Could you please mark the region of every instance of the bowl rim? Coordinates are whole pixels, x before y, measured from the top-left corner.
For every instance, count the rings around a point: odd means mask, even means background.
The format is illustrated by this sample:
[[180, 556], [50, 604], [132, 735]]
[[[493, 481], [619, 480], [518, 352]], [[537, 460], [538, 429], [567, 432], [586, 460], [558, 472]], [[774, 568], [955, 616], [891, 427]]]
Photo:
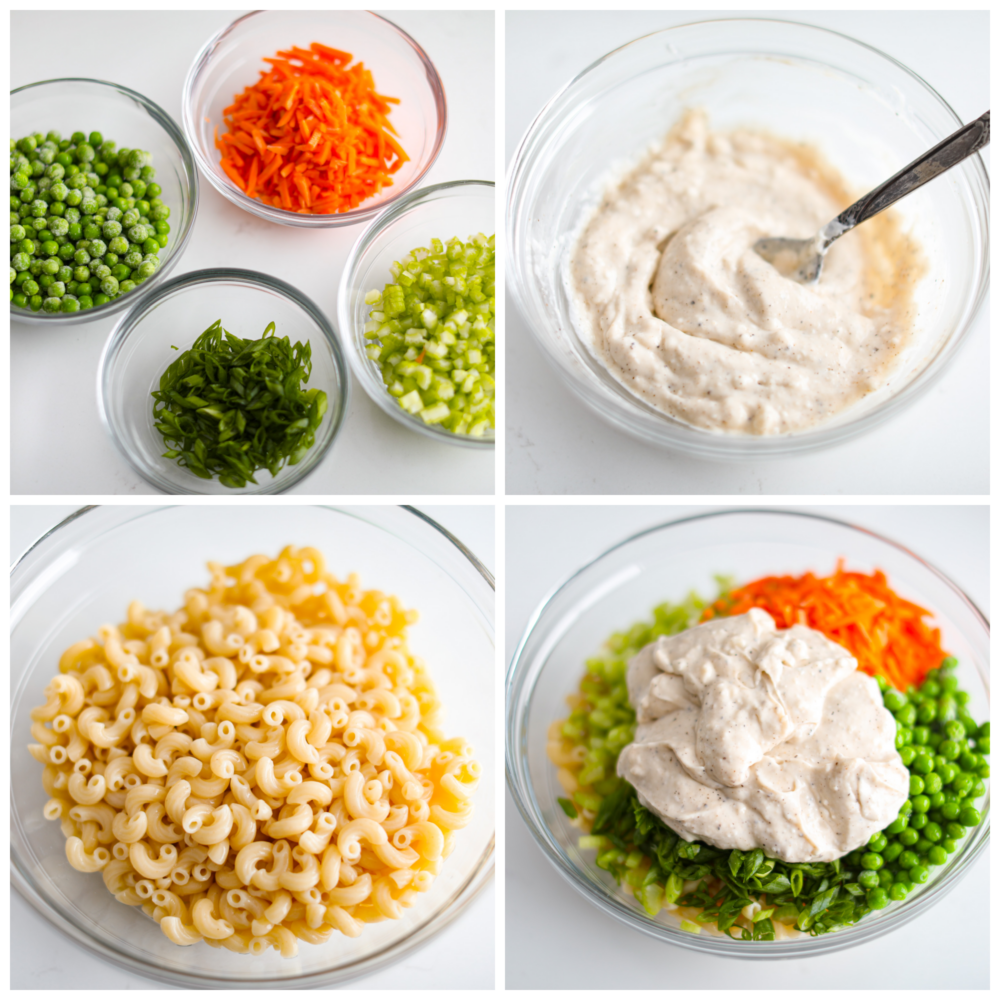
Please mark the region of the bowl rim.
[[[555, 107], [577, 83], [611, 58], [650, 38], [713, 25], [773, 25], [838, 38], [894, 65], [937, 102], [958, 128], [964, 123], [944, 97], [921, 76], [885, 51], [844, 33], [812, 24], [774, 17], [720, 17], [690, 21], [640, 35], [602, 55], [573, 76], [544, 103], [527, 128], [509, 162], [506, 174], [505, 232], [510, 260], [507, 283], [524, 327], [571, 395], [606, 423], [644, 443], [705, 459], [749, 461], [761, 458], [782, 458], [836, 446], [879, 426], [926, 393], [948, 369], [977, 321], [990, 286], [990, 178], [979, 152], [962, 163], [967, 168], [972, 221], [980, 225], [979, 281], [952, 338], [937, 348], [936, 357], [915, 378], [871, 410], [842, 420], [832, 427], [823, 423], [791, 434], [760, 436], [716, 433], [684, 423], [637, 400], [616, 394], [614, 401], [596, 395], [564, 361], [565, 352], [558, 351], [537, 333], [524, 305], [530, 298], [520, 280], [516, 235], [521, 226], [517, 213], [527, 179], [532, 175], [540, 131]], [[640, 429], [633, 419], [638, 412], [659, 419]], [[666, 62], [677, 61], [672, 55]]]
[[[734, 507], [708, 511], [658, 523], [634, 532], [610, 546], [556, 582], [528, 617], [505, 676], [505, 783], [534, 842], [559, 875], [590, 903], [630, 928], [657, 940], [698, 951], [746, 960], [801, 958], [838, 951], [873, 940], [913, 920], [954, 887], [962, 873], [985, 851], [990, 839], [989, 810], [976, 830], [983, 829], [983, 835], [971, 848], [957, 855], [955, 867], [947, 864], [928, 892], [917, 899], [912, 907], [899, 907], [894, 923], [865, 935], [863, 922], [852, 926], [862, 929], [862, 935], [844, 939], [837, 933], [797, 940], [767, 942], [767, 952], [728, 947], [732, 942], [711, 936], [709, 944], [694, 935], [672, 932], [650, 920], [635, 921], [636, 912], [619, 900], [601, 894], [553, 849], [522, 794], [522, 786], [534, 798], [534, 792], [519, 745], [524, 739], [524, 719], [514, 712], [522, 697], [525, 676], [521, 659], [540, 619], [554, 600], [572, 583], [612, 553], [648, 535], [698, 521], [745, 515], [786, 516], [819, 521], [868, 536], [904, 553], [934, 575], [966, 605], [989, 636], [991, 622], [969, 595], [939, 568], [904, 545], [876, 531], [831, 516], [810, 511], [765, 507]], [[989, 673], [982, 680], [989, 695]]]
[[110, 81], [87, 77], [59, 77], [35, 82], [11, 89], [11, 96], [39, 87], [60, 84], [94, 84], [117, 91], [137, 102], [168, 136], [178, 150], [190, 183], [191, 210], [187, 226], [173, 250], [153, 276], [128, 295], [121, 296], [102, 305], [72, 313], [37, 313], [11, 306], [10, 322], [23, 322], [44, 325], [83, 323], [109, 316], [128, 308], [157, 288], [171, 271], [186, 249], [194, 228], [200, 201], [200, 179], [193, 151], [185, 135], [171, 116], [153, 101], [128, 87]]
[[237, 281], [258, 286], [287, 298], [305, 312], [324, 336], [330, 348], [341, 389], [336, 401], [327, 399], [332, 422], [328, 442], [303, 460], [277, 489], [267, 488], [251, 493], [234, 490], [231, 497], [277, 495], [283, 493], [302, 482], [316, 470], [336, 441], [348, 411], [351, 389], [351, 377], [338, 334], [324, 312], [304, 293], [277, 277], [252, 270], [235, 268], [208, 268], [184, 273], [164, 283], [133, 304], [116, 323], [107, 337], [98, 362], [96, 377], [96, 402], [101, 423], [118, 452], [132, 469], [146, 481], [162, 492], [177, 495], [219, 495], [201, 493], [194, 489], [175, 489], [160, 481], [137, 464], [124, 444], [110, 415], [110, 367], [120, 349], [147, 312], [158, 302], [174, 292], [196, 286], [227, 281]]
[[384, 389], [378, 393], [368, 381], [370, 373], [368, 359], [359, 352], [354, 341], [353, 321], [350, 308], [350, 288], [360, 259], [388, 226], [425, 201], [434, 200], [441, 191], [462, 193], [464, 189], [489, 188], [494, 199], [496, 185], [493, 181], [473, 179], [459, 179], [426, 186], [411, 191], [393, 206], [373, 219], [353, 244], [344, 266], [338, 290], [338, 322], [344, 334], [347, 355], [353, 374], [369, 398], [385, 413], [409, 429], [441, 442], [461, 447], [483, 450], [495, 449], [495, 426], [493, 438], [472, 438], [467, 435], [458, 435], [432, 424], [427, 424], [402, 409]]
[[[203, 173], [213, 188], [238, 207], [268, 222], [307, 228], [334, 228], [353, 224], [373, 218], [417, 187], [437, 160], [446, 138], [448, 125], [447, 99], [443, 82], [434, 64], [422, 46], [411, 36], [394, 22], [372, 11], [349, 11], [366, 14], [384, 24], [410, 46], [424, 68], [428, 84], [432, 93], [438, 117], [436, 140], [426, 163], [405, 188], [401, 188], [379, 204], [366, 207], [364, 202], [356, 208], [343, 213], [321, 214], [296, 213], [269, 206], [244, 194], [232, 183], [225, 181], [215, 173], [214, 166], [195, 139], [197, 132], [194, 121], [193, 92], [198, 77], [209, 68], [216, 47], [225, 37], [249, 19], [285, 13], [279, 10], [257, 10], [240, 16], [212, 35], [202, 46], [194, 58], [185, 78], [181, 98], [183, 130], [190, 143], [198, 169]], [[343, 9], [326, 9], [307, 12], [317, 15], [346, 13]]]
[[[294, 982], [294, 988], [312, 988], [349, 983], [389, 968], [417, 950], [451, 924], [481, 893], [492, 881], [496, 866], [496, 831], [494, 823], [494, 830], [480, 859], [456, 891], [452, 900], [439, 915], [439, 922], [417, 928], [406, 938], [357, 963], [360, 968], [332, 982], [328, 972], [314, 972], [295, 977], [276, 975], [265, 980], [241, 981], [235, 986], [250, 989], [271, 988], [281, 982]], [[125, 971], [188, 988], [226, 988], [226, 982], [167, 969], [157, 969], [154, 978], [146, 965], [81, 932], [40, 894], [34, 891], [32, 878], [21, 870], [13, 851], [11, 855], [11, 883], [23, 899], [51, 926], [56, 928], [75, 946]], [[494, 593], [496, 588], [494, 575], [472, 551], [445, 527], [414, 505], [402, 504], [396, 506], [414, 516], [439, 534], [465, 557]], [[15, 574], [26, 558], [54, 534], [104, 505], [85, 505], [68, 515], [41, 535], [12, 563], [8, 579], [13, 583]], [[316, 504], [309, 505], [340, 512], [345, 508], [371, 506], [350, 504]], [[167, 509], [188, 504], [151, 504], [154, 508]]]

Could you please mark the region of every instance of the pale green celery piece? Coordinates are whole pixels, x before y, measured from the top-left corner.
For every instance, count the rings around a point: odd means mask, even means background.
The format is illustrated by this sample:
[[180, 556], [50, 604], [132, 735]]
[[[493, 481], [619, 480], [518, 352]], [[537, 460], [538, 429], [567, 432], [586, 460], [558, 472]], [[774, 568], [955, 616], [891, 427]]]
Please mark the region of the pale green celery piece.
[[401, 406], [410, 413], [416, 414], [424, 407], [418, 390], [414, 390], [402, 396], [399, 400]]

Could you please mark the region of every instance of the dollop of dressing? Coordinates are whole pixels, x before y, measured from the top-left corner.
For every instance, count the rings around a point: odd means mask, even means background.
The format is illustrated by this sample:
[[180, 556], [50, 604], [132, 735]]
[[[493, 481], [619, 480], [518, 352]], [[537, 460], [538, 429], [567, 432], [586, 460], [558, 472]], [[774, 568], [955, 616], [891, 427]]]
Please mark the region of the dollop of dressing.
[[826, 420], [884, 383], [910, 337], [913, 287], [925, 268], [919, 248], [901, 233], [892, 212], [884, 213], [843, 237], [829, 250], [819, 284], [808, 287], [786, 278], [751, 249], [759, 236], [811, 237], [853, 200], [842, 178], [813, 149], [747, 130], [713, 134], [703, 112], [690, 112], [636, 168], [610, 186], [582, 230], [569, 262], [569, 291], [581, 336], [600, 362], [625, 387], [655, 408], [690, 424], [715, 431], [762, 435], [792, 432]]
[[618, 773], [636, 788], [640, 801], [687, 841], [699, 840], [723, 849], [763, 849], [768, 856], [790, 862], [831, 861], [859, 847], [894, 820], [908, 795], [909, 774], [894, 746], [896, 726], [874, 679], [857, 670], [857, 661], [843, 648], [813, 629], [799, 625], [779, 631], [768, 613], [754, 608], [746, 614], [713, 620], [646, 646], [630, 662], [627, 675], [629, 699], [637, 714], [636, 738], [619, 755]]

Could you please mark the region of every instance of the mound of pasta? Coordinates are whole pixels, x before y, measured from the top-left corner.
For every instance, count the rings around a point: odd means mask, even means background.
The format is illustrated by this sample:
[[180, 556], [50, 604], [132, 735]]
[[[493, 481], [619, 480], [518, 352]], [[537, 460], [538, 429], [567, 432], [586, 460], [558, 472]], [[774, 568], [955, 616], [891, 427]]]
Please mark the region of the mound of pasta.
[[318, 944], [337, 931], [354, 938], [366, 922], [397, 918], [430, 887], [460, 828], [469, 823], [480, 767], [463, 738], [445, 739], [439, 728], [441, 710], [422, 660], [407, 649], [406, 628], [418, 618], [392, 595], [362, 590], [355, 574], [340, 582], [325, 570], [324, 559], [316, 549], [287, 547], [274, 559], [258, 554], [233, 567], [210, 562], [211, 584], [186, 592], [184, 606], [172, 614], [150, 611], [134, 600], [122, 626], [106, 625], [62, 654], [58, 674], [46, 688], [46, 704], [32, 711], [32, 755], [44, 765], [45, 817], [61, 821], [69, 864], [83, 872], [101, 872], [108, 890], [122, 903], [141, 907], [177, 945], [205, 943], [255, 955], [273, 947], [289, 958], [297, 953], [297, 938]]

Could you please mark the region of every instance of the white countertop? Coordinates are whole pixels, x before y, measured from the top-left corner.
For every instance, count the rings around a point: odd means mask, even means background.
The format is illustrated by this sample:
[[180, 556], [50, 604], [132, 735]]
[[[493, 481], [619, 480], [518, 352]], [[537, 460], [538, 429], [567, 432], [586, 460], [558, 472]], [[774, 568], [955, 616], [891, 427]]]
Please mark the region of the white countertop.
[[[350, 984], [353, 989], [492, 989], [494, 984], [494, 958], [496, 887], [492, 880], [459, 916], [421, 948], [388, 969]], [[162, 989], [167, 987], [116, 968], [71, 943], [37, 913], [17, 891], [10, 892], [11, 956], [11, 989], [49, 989]], [[495, 574], [494, 511], [491, 505], [443, 506], [421, 505], [419, 509], [449, 530], [481, 560]], [[11, 506], [11, 562], [17, 559], [39, 536], [80, 507], [79, 505]]]
[[[509, 295], [506, 301], [506, 493], [511, 494], [766, 494], [984, 494], [989, 492], [989, 302], [987, 298], [956, 360], [924, 397], [884, 425], [850, 443], [812, 455], [755, 462], [708, 462], [660, 450], [614, 430], [574, 396], [557, 379]], [[541, 108], [570, 78], [610, 50], [651, 31], [710, 17], [769, 16], [819, 25], [853, 36], [893, 56], [927, 80], [966, 122], [983, 114], [989, 103], [989, 12], [734, 12], [710, 15], [682, 11], [541, 13], [518, 11], [506, 14], [505, 162], [509, 164], [525, 132]]]
[[[586, 902], [553, 868], [533, 839], [508, 792], [505, 807], [505, 944], [507, 989], [715, 989], [766, 990], [834, 988], [841, 990], [986, 989], [989, 985], [989, 855], [985, 852], [962, 881], [930, 910], [898, 930], [848, 951], [802, 960], [740, 962], [664, 944], [628, 928]], [[711, 509], [690, 507], [508, 506], [505, 514], [506, 648], [509, 660], [531, 613], [553, 585], [616, 542], [643, 528]], [[976, 505], [959, 507], [915, 506], [791, 507], [821, 513], [874, 530], [907, 546], [949, 576], [980, 608], [989, 609], [989, 507]]]
[[[23, 323], [11, 324], [11, 491], [15, 494], [157, 494], [117, 453], [99, 422], [95, 394], [98, 358], [116, 317], [105, 321], [69, 325], [51, 333]], [[180, 125], [182, 85], [195, 55], [208, 38], [243, 12], [159, 11], [12, 12], [10, 36], [12, 88], [54, 76], [95, 76], [128, 86], [157, 103]], [[381, 412], [356, 383], [339, 437], [317, 470], [292, 494], [493, 494], [495, 454], [441, 444], [410, 431]], [[443, 80], [448, 104], [448, 134], [439, 158], [423, 180], [424, 185], [459, 179], [494, 179], [494, 15], [492, 11], [423, 12], [397, 11], [385, 14], [423, 45]], [[305, 292], [329, 316], [336, 316], [336, 290], [347, 254], [365, 226], [311, 231], [270, 224], [230, 204], [202, 177], [200, 207], [189, 245], [171, 276], [210, 267], [239, 267], [271, 273]]]

